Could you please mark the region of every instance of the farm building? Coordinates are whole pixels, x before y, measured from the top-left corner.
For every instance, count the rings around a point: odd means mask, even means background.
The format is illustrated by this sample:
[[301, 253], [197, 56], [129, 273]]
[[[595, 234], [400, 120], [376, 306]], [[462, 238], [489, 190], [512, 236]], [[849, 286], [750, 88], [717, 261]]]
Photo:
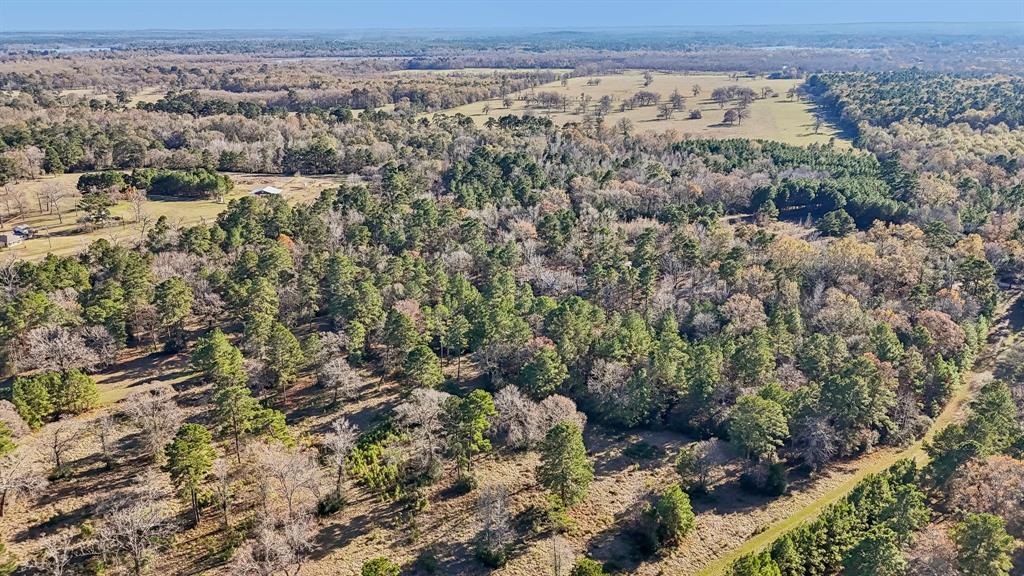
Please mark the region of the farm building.
[[280, 189], [273, 186], [268, 185], [255, 189], [251, 193], [252, 195], [261, 196], [265, 196], [272, 195], [274, 196], [281, 195], [283, 191]]

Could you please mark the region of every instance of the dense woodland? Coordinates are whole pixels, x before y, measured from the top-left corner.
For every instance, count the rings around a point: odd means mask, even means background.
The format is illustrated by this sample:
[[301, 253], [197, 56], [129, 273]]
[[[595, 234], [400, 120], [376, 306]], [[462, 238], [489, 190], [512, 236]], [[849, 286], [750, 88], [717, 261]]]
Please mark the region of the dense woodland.
[[[711, 493], [712, 447], [726, 447], [741, 464], [743, 490], [770, 499], [787, 494], [790, 481], [879, 450], [919, 441], [956, 391], [977, 387], [964, 420], [944, 427], [926, 443], [927, 465], [903, 462], [866, 480], [817, 518], [729, 568], [735, 575], [1010, 574], [1016, 539], [1024, 537], [1024, 411], [1024, 342], [989, 350], [990, 330], [1024, 277], [1024, 197], [1020, 78], [963, 78], [916, 71], [811, 76], [803, 91], [856, 130], [859, 148], [800, 147], [764, 140], [692, 140], [598, 123], [556, 125], [541, 118], [508, 116], [480, 127], [464, 116], [419, 113], [523, 90], [559, 77], [551, 72], [456, 76], [357, 75], [359, 81], [310, 74], [309, 66], [150, 68], [128, 59], [117, 73], [134, 78], [113, 98], [72, 99], [58, 93], [78, 71], [7, 72], [0, 83], [0, 176], [5, 184], [53, 173], [78, 172], [79, 209], [94, 226], [105, 226], [116, 201], [140, 193], [155, 197], [222, 198], [233, 188], [230, 172], [353, 174], [353, 182], [324, 192], [310, 205], [254, 196], [231, 200], [216, 221], [177, 229], [162, 217], [136, 245], [97, 240], [79, 255], [5, 262], [0, 270], [0, 350], [6, 379], [0, 411], [0, 511], [30, 508], [47, 484], [73, 486], [82, 479], [69, 454], [84, 442], [95, 442], [106, 469], [137, 465], [147, 470], [139, 483], [112, 488], [89, 507], [82, 522], [52, 533], [26, 558], [4, 552], [0, 573], [157, 573], [182, 532], [210, 523], [223, 525], [221, 548], [201, 558], [212, 574], [295, 574], [308, 564], [324, 522], [345, 516], [357, 490], [384, 501], [411, 532], [433, 505], [430, 488], [444, 484], [452, 497], [474, 492], [480, 531], [466, 560], [500, 570], [520, 542], [572, 530], [574, 508], [585, 502], [600, 461], [587, 452], [584, 431], [668, 431], [693, 440], [673, 456], [678, 474], [618, 526], [641, 559], [668, 556], [695, 532], [694, 502]], [[475, 472], [484, 460], [538, 453], [534, 482], [549, 498], [533, 529], [512, 521], [507, 488], [480, 485]], [[97, 378], [126, 360], [140, 357], [185, 358], [190, 377], [105, 407]], [[342, 416], [310, 429], [311, 413], [332, 413], [394, 384], [401, 400], [360, 426]], [[362, 565], [362, 576], [444, 572], [427, 549], [415, 563], [381, 555]], [[625, 570], [581, 557], [562, 567], [556, 550], [553, 573], [585, 576]], [[131, 93], [152, 81], [173, 78], [176, 91], [154, 102], [129, 105]], [[992, 379], [975, 384], [976, 365], [985, 355], [996, 355]], [[906, 137], [911, 129], [947, 143]]]

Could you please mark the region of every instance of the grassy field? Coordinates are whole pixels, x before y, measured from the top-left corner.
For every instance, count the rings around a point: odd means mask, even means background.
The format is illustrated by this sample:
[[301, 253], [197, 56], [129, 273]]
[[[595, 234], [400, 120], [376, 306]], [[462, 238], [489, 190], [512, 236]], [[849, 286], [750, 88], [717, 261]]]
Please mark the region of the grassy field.
[[[82, 215], [75, 207], [78, 199], [76, 194], [63, 199], [61, 219], [54, 213], [39, 212], [36, 194], [46, 186], [59, 186], [68, 191], [74, 191], [79, 174], [65, 174], [21, 182], [9, 186], [8, 194], [21, 195], [28, 210], [24, 215], [4, 221], [0, 232], [10, 232], [13, 226], [26, 224], [36, 230], [36, 236], [18, 245], [0, 251], [21, 259], [36, 259], [51, 253], [66, 255], [81, 251], [90, 243], [103, 237], [115, 243], [138, 239], [142, 230], [134, 220], [133, 207], [127, 202], [121, 202], [112, 209], [113, 216], [121, 218], [120, 223], [100, 229], [85, 230], [78, 220]], [[346, 179], [345, 175], [315, 177], [250, 174], [230, 174], [235, 186], [228, 200], [249, 194], [252, 189], [266, 185], [272, 185], [282, 189], [290, 201], [302, 202], [314, 200], [324, 188], [334, 187]], [[227, 205], [208, 200], [162, 200], [146, 199], [143, 208], [145, 215], [155, 222], [160, 216], [167, 216], [173, 226], [185, 226], [213, 220]]]
[[[590, 96], [592, 108], [602, 96], [609, 95], [613, 98], [612, 112], [606, 115], [605, 125], [611, 128], [623, 117], [633, 121], [633, 129], [639, 131], [657, 131], [676, 130], [681, 136], [715, 138], [763, 138], [801, 145], [827, 142], [834, 136], [840, 145], [849, 145], [832, 126], [823, 125], [818, 133], [814, 133], [814, 118], [810, 103], [786, 98], [787, 91], [800, 84], [800, 80], [775, 80], [740, 77], [735, 80], [724, 74], [655, 73], [651, 85], [644, 87], [643, 71], [630, 71], [620, 74], [571, 78], [564, 87], [557, 81], [538, 88], [532, 92], [555, 91], [572, 99], [568, 112], [529, 108], [523, 98], [527, 91], [514, 94], [512, 107], [506, 109], [500, 99], [481, 101], [451, 109], [444, 112], [466, 114], [481, 122], [508, 114], [528, 113], [549, 116], [558, 126], [567, 122], [582, 122], [583, 116], [572, 111], [582, 95]], [[734, 126], [723, 123], [724, 110], [710, 98], [714, 88], [730, 85], [748, 87], [758, 92], [764, 87], [771, 88], [778, 96], [755, 100], [750, 107], [751, 117]], [[619, 112], [619, 103], [642, 89], [660, 94], [662, 103], [677, 89], [686, 99], [686, 109], [667, 120], [658, 119], [658, 106], [645, 106]], [[701, 109], [702, 119], [689, 119], [689, 111]], [[700, 95], [693, 97], [692, 88], [696, 85], [700, 87]], [[590, 84], [592, 77], [601, 80], [596, 84]], [[486, 115], [484, 107], [490, 108]]]

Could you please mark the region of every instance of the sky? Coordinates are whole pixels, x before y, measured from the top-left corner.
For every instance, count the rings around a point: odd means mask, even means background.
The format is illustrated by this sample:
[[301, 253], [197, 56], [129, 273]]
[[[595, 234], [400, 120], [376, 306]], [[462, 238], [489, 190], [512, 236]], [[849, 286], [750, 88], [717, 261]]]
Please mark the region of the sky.
[[0, 32], [56, 30], [228, 29], [329, 30], [402, 29], [603, 28], [649, 26], [765, 25], [899, 22], [1024, 22], [1024, 0], [632, 0], [359, 0], [0, 0]]

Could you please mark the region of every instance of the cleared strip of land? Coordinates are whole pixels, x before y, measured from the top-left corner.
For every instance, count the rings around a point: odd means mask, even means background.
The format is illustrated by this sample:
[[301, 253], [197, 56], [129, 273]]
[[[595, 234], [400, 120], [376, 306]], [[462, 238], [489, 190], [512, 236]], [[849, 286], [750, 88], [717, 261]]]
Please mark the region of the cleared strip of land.
[[1000, 320], [993, 329], [992, 336], [986, 356], [979, 360], [979, 366], [970, 375], [969, 379], [954, 392], [953, 396], [942, 411], [935, 419], [924, 437], [903, 450], [889, 450], [879, 451], [861, 460], [857, 472], [812, 502], [785, 518], [775, 521], [765, 530], [745, 541], [743, 545], [718, 558], [699, 572], [697, 576], [713, 576], [725, 574], [735, 560], [746, 554], [760, 551], [771, 545], [776, 539], [805, 522], [813, 520], [829, 505], [840, 500], [867, 476], [881, 472], [900, 460], [912, 459], [923, 465], [928, 460], [927, 455], [924, 451], [924, 444], [940, 430], [963, 417], [967, 406], [976, 391], [986, 382], [992, 379], [990, 363], [1004, 348], [1012, 344], [1015, 335], [1007, 329], [1008, 314], [1020, 294], [1014, 294], [1000, 305]]

